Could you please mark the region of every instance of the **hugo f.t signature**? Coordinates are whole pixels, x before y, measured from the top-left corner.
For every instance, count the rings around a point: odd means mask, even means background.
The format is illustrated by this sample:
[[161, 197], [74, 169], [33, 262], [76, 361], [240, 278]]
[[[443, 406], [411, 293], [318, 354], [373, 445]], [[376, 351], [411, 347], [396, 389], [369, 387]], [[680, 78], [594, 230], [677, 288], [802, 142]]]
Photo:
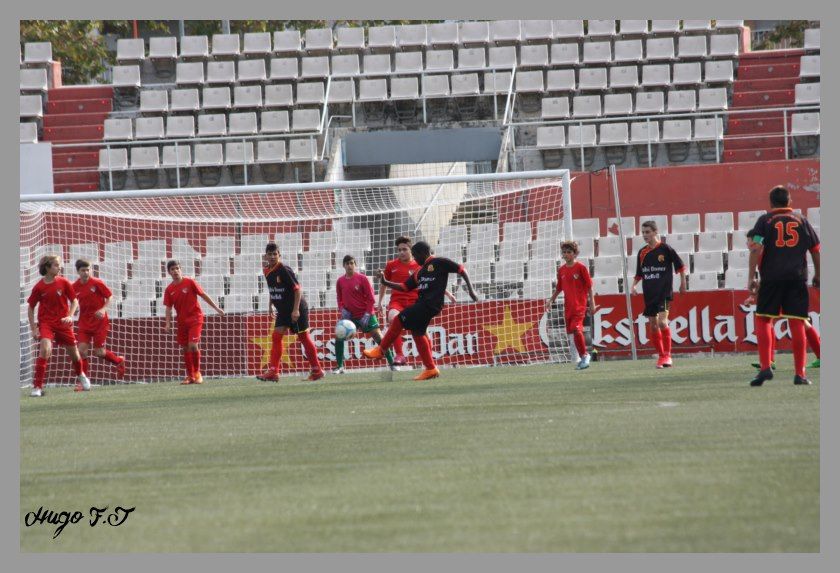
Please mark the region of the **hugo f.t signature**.
[[[28, 512], [24, 518], [24, 526], [29, 527], [37, 525], [56, 525], [53, 535], [53, 539], [57, 538], [68, 524], [76, 524], [84, 520], [86, 514], [81, 511], [56, 511], [41, 507], [34, 511]], [[119, 526], [126, 522], [130, 514], [134, 511], [136, 507], [126, 508], [117, 505], [110, 513], [107, 506], [102, 507], [90, 507], [86, 522], [92, 527], [99, 525]]]

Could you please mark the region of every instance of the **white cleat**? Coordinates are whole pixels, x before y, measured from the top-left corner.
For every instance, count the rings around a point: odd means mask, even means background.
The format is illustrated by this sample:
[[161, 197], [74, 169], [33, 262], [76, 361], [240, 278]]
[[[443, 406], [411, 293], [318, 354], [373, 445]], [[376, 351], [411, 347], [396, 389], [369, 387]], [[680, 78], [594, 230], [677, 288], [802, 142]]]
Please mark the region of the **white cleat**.
[[89, 378], [84, 374], [80, 374], [77, 379], [79, 384], [80, 384], [83, 391], [89, 391], [91, 388], [91, 384]]
[[345, 367], [342, 366], [342, 367], [337, 368], [332, 371], [333, 374], [344, 374], [345, 372]]
[[31, 398], [32, 397], [42, 397], [43, 395], [42, 390], [39, 388], [33, 388], [33, 389], [30, 393]]
[[581, 370], [589, 368], [591, 359], [591, 355], [587, 353], [581, 360], [578, 365], [578, 369]]

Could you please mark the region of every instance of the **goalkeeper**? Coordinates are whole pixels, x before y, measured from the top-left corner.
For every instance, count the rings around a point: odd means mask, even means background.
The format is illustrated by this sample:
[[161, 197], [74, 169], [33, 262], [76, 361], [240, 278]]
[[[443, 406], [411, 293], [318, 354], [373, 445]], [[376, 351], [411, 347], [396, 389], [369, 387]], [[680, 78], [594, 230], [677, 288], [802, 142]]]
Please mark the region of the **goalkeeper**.
[[[371, 283], [365, 275], [357, 272], [355, 258], [351, 255], [346, 255], [343, 259], [343, 266], [346, 274], [336, 281], [336, 291], [338, 307], [341, 313], [340, 320], [351, 320], [356, 326], [359, 332], [369, 334], [378, 345], [382, 338], [377, 316], [374, 312], [374, 293]], [[339, 374], [344, 373], [344, 357], [345, 341], [336, 339], [335, 351], [337, 366], [333, 373]], [[390, 368], [394, 371], [393, 358], [393, 353], [390, 349], [385, 354]]]

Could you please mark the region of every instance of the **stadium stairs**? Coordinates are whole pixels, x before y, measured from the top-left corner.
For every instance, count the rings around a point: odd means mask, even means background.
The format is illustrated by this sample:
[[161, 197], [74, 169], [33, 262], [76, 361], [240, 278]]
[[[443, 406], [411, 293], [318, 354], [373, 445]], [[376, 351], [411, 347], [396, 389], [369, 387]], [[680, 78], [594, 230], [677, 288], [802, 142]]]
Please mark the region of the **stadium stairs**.
[[[43, 132], [42, 139], [57, 144], [80, 143], [99, 141], [103, 138], [104, 122], [113, 108], [113, 89], [109, 86], [75, 86], [49, 89], [43, 121]], [[62, 147], [58, 148], [54, 147], [52, 154], [55, 192], [60, 193], [67, 192], [99, 190], [99, 175], [97, 170], [99, 153], [99, 147], [81, 145], [73, 148]], [[84, 172], [73, 172], [80, 169], [89, 169]]]
[[[795, 101], [795, 85], [799, 82], [800, 60], [805, 50], [747, 52], [741, 54], [735, 82], [730, 110], [740, 110], [776, 106], [793, 106]], [[723, 161], [727, 163], [785, 159], [784, 138], [780, 133], [784, 131], [782, 111], [735, 116], [730, 119], [724, 143]], [[790, 115], [788, 115], [788, 129], [790, 129]], [[762, 138], [760, 134], [773, 134]], [[749, 139], [738, 139], [748, 135]]]

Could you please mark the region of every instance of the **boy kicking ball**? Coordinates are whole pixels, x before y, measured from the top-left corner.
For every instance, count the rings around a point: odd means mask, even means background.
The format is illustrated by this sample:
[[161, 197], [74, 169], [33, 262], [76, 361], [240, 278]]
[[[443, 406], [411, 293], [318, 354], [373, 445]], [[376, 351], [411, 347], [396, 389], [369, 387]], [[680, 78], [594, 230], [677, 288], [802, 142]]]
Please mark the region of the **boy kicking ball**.
[[579, 357], [576, 369], [583, 370], [590, 366], [591, 357], [586, 348], [585, 337], [583, 331], [583, 323], [587, 309], [587, 302], [590, 310], [594, 312], [597, 308], [594, 302], [593, 283], [587, 266], [578, 261], [579, 248], [576, 242], [566, 241], [561, 244], [561, 255], [565, 263], [557, 269], [557, 283], [555, 291], [546, 305], [546, 312], [549, 312], [561, 291], [564, 295], [564, 314], [567, 334], [572, 338]]
[[[360, 332], [370, 335], [378, 345], [382, 339], [381, 332], [377, 317], [374, 312], [374, 293], [370, 282], [365, 275], [356, 272], [356, 261], [352, 255], [346, 255], [343, 260], [345, 275], [336, 280], [336, 290], [338, 307], [340, 311], [342, 320], [351, 320]], [[336, 340], [335, 349], [337, 367], [333, 372], [337, 374], [344, 373], [344, 356], [345, 340]], [[392, 349], [388, 349], [385, 355], [391, 370], [395, 369]]]

